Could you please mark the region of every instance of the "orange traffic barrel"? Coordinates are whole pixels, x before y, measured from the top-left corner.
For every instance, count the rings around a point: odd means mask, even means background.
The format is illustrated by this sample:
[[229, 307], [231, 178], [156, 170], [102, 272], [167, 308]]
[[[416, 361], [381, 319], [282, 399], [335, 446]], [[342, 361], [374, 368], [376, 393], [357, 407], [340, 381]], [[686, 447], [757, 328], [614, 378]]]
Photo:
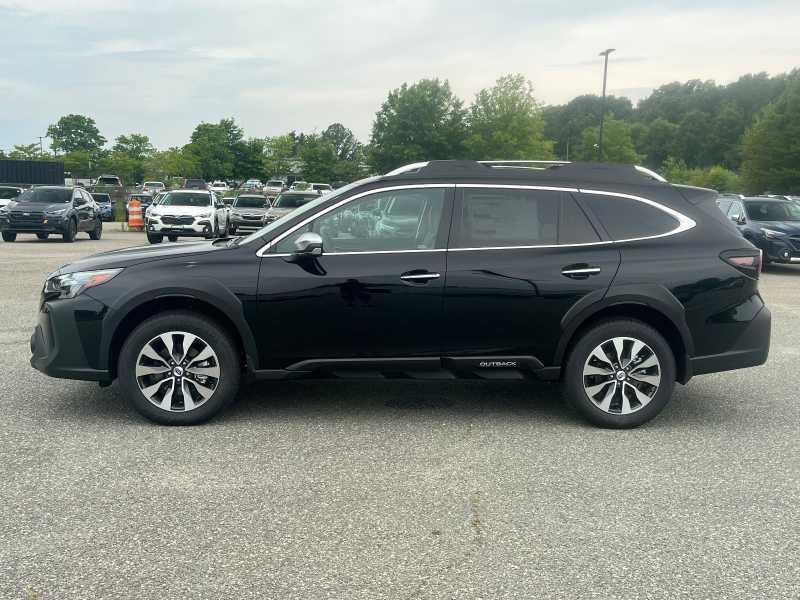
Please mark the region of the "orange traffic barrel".
[[129, 211], [128, 224], [130, 228], [144, 228], [144, 223], [142, 214], [141, 203], [138, 199], [132, 199], [129, 203], [128, 207]]

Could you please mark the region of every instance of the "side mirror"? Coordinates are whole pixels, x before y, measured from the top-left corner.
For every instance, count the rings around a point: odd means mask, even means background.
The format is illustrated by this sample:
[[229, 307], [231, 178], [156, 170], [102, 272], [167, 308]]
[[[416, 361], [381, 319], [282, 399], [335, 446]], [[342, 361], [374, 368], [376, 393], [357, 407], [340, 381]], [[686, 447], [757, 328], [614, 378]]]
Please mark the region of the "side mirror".
[[74, 206], [81, 206], [85, 204], [87, 202], [82, 197], [78, 196], [74, 198], [73, 197], [73, 202]]
[[305, 256], [319, 256], [323, 254], [323, 240], [319, 234], [312, 232], [307, 232], [299, 236], [295, 242], [295, 254]]
[[746, 219], [744, 215], [743, 214], [738, 216], [737, 222], [739, 225], [743, 225], [746, 224]]

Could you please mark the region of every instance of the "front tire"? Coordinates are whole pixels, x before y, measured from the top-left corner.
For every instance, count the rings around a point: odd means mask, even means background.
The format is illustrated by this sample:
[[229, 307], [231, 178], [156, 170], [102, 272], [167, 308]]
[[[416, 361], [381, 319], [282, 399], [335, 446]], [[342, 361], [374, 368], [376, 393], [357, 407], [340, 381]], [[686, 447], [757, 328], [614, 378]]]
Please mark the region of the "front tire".
[[170, 242], [177, 242], [178, 240], [178, 236], [173, 235], [171, 235], [167, 237]]
[[120, 390], [135, 410], [152, 421], [166, 425], [191, 425], [209, 420], [234, 400], [239, 388], [241, 373], [241, 364], [235, 344], [226, 331], [210, 318], [184, 311], [170, 311], [146, 320], [131, 333], [123, 345], [118, 362]]
[[16, 232], [11, 232], [5, 231], [3, 232], [2, 233], [2, 239], [6, 242], [13, 242], [16, 240], [17, 234]]
[[670, 400], [675, 382], [675, 358], [669, 345], [662, 335], [649, 325], [637, 320], [616, 319], [600, 323], [583, 334], [571, 350], [564, 372], [564, 387], [566, 396], [571, 405], [593, 424], [608, 428], [634, 428], [650, 420], [660, 413]]
[[70, 243], [74, 242], [77, 232], [77, 224], [74, 219], [70, 219], [66, 225], [62, 236], [63, 242]]
[[95, 228], [89, 232], [89, 236], [91, 240], [100, 240], [102, 236], [103, 225], [102, 224], [102, 220], [98, 218]]
[[157, 244], [162, 242], [163, 240], [163, 235], [155, 234], [149, 234], [148, 232], [147, 236], [148, 242], [151, 244]]

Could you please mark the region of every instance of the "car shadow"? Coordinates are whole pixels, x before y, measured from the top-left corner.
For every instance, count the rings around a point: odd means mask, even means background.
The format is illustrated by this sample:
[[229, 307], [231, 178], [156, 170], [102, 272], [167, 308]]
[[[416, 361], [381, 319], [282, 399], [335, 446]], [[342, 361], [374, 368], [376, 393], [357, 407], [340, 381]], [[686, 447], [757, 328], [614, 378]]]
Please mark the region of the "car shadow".
[[772, 264], [762, 266], [762, 271], [765, 273], [779, 275], [787, 275], [800, 276], [800, 265], [795, 265], [776, 263], [770, 263]]

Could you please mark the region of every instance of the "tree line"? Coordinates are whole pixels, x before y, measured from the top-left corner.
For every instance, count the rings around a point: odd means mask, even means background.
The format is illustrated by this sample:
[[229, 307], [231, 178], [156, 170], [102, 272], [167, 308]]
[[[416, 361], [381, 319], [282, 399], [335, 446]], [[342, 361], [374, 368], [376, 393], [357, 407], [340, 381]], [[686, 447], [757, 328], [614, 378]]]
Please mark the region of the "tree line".
[[[279, 136], [263, 138], [247, 137], [233, 118], [197, 125], [186, 145], [157, 151], [144, 133], [117, 136], [110, 148], [91, 117], [67, 114], [48, 128], [52, 151], [76, 177], [92, 177], [102, 172], [116, 173], [128, 181], [203, 176], [206, 180], [260, 178], [293, 174], [312, 181], [348, 182], [371, 173], [383, 173], [403, 164], [432, 159], [583, 160], [642, 164], [662, 172], [670, 181], [713, 187], [722, 191], [800, 193], [800, 70], [778, 75], [749, 74], [728, 85], [696, 80], [664, 84], [634, 107], [627, 97], [606, 97], [602, 157], [599, 153], [599, 124], [604, 104], [599, 95], [580, 95], [564, 105], [546, 106], [536, 99], [531, 82], [518, 73], [501, 76], [494, 85], [477, 93], [469, 107], [453, 93], [447, 80], [426, 79], [391, 90], [375, 116], [369, 142], [363, 145], [346, 126], [335, 122], [320, 133], [289, 132]], [[7, 157], [32, 159], [53, 157], [40, 151], [39, 144], [16, 145]]]

